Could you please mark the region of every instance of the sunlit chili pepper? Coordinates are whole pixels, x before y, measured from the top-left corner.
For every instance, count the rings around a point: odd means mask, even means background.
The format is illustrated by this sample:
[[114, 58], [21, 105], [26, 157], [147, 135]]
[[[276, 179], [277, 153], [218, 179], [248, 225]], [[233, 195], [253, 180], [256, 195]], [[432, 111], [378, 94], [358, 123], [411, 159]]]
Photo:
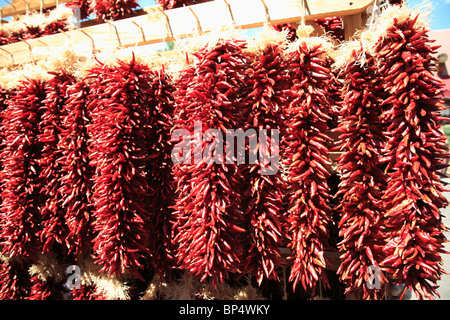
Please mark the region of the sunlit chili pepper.
[[314, 293], [318, 280], [327, 281], [325, 273], [325, 261], [323, 255], [324, 246], [327, 240], [327, 226], [330, 220], [330, 202], [329, 186], [327, 180], [330, 174], [327, 168], [330, 164], [327, 145], [331, 139], [325, 134], [328, 128], [327, 122], [331, 119], [328, 113], [332, 106], [331, 99], [329, 99], [328, 88], [332, 80], [331, 69], [327, 67], [326, 54], [320, 43], [316, 44], [299, 39], [298, 49], [289, 52], [287, 57], [291, 75], [290, 105], [283, 110], [285, 119], [283, 137], [283, 155], [287, 171], [285, 194], [285, 200], [288, 205], [289, 236], [290, 240], [289, 246], [292, 250], [290, 257], [293, 261], [289, 279], [293, 284], [294, 289], [300, 281], [305, 290], [310, 290]]
[[[382, 160], [385, 164], [388, 182], [383, 198], [386, 208], [383, 222], [387, 231], [388, 242], [384, 248], [386, 258], [381, 263], [382, 269], [388, 273], [395, 283], [406, 284], [402, 296], [410, 288], [419, 299], [427, 298], [431, 299], [438, 294], [436, 290], [437, 282], [443, 273], [441, 252], [444, 253], [445, 230], [440, 209], [447, 206], [448, 202], [443, 194], [444, 188], [439, 170], [446, 167], [445, 159], [449, 157], [449, 151], [445, 135], [441, 129], [439, 111], [444, 108], [438, 97], [443, 90], [443, 82], [435, 75], [436, 69], [435, 47], [431, 45], [426, 27], [417, 22], [419, 16], [406, 15], [402, 12], [401, 18], [390, 17], [392, 24], [380, 38], [375, 47], [376, 57], [380, 66], [378, 76], [387, 96], [383, 103], [383, 112], [384, 134], [387, 140]], [[403, 10], [394, 6], [392, 10]]]
[[[337, 208], [340, 213], [339, 229], [342, 240], [338, 245], [341, 254], [341, 263], [337, 272], [347, 288], [346, 293], [359, 293], [363, 299], [378, 299], [383, 297], [384, 291], [383, 278], [378, 279], [381, 287], [370, 289], [366, 284], [369, 267], [379, 267], [379, 263], [384, 259], [382, 248], [385, 243], [385, 232], [381, 223], [383, 212], [382, 193], [386, 186], [386, 177], [383, 173], [379, 161], [381, 150], [385, 143], [382, 131], [380, 116], [380, 106], [383, 95], [382, 89], [376, 76], [377, 68], [373, 58], [369, 53], [364, 52], [361, 46], [351, 49], [347, 62], [342, 66], [342, 76], [344, 80], [344, 85], [342, 93], [343, 103], [340, 113], [340, 124], [334, 131], [340, 133], [339, 150], [343, 152], [338, 161], [338, 169], [341, 174], [341, 180], [336, 197], [340, 197], [340, 202]], [[363, 62], [359, 61], [363, 55], [365, 57]]]
[[93, 243], [93, 249], [97, 264], [102, 266], [101, 270], [109, 274], [119, 275], [126, 272], [135, 277], [142, 278], [140, 273], [145, 259], [148, 255], [150, 213], [147, 204], [149, 200], [149, 189], [145, 167], [148, 155], [149, 142], [147, 139], [149, 131], [149, 113], [147, 91], [150, 85], [148, 66], [136, 63], [134, 54], [130, 62], [117, 61], [116, 65], [110, 66], [101, 64], [89, 70], [89, 74], [86, 79], [90, 88], [87, 110], [91, 122], [87, 127], [90, 138], [89, 145], [89, 160], [95, 170], [93, 178], [93, 193], [92, 197], [95, 236]]
[[[177, 257], [180, 269], [184, 269], [204, 280], [211, 276], [213, 283], [222, 282], [232, 273], [239, 272], [240, 262], [238, 258], [242, 249], [242, 245], [239, 239], [243, 229], [243, 216], [239, 209], [241, 195], [237, 192], [240, 179], [237, 164], [227, 164], [222, 155], [222, 165], [208, 160], [202, 155], [221, 157], [216, 149], [208, 154], [206, 149], [211, 142], [196, 135], [195, 129], [196, 121], [201, 122], [202, 133], [209, 129], [218, 129], [224, 137], [227, 129], [233, 130], [239, 127], [238, 112], [243, 105], [240, 90], [245, 83], [243, 79], [246, 63], [242, 50], [247, 43], [240, 40], [220, 40], [214, 46], [203, 48], [194, 53], [199, 62], [184, 71], [176, 85], [175, 100], [175, 129], [184, 129], [191, 135], [193, 159], [189, 154], [189, 162], [174, 164], [174, 177], [177, 188], [177, 200], [175, 206], [174, 243], [178, 244]], [[224, 149], [224, 155], [230, 150]], [[218, 148], [223, 148], [219, 143]], [[218, 140], [213, 140], [213, 144]]]

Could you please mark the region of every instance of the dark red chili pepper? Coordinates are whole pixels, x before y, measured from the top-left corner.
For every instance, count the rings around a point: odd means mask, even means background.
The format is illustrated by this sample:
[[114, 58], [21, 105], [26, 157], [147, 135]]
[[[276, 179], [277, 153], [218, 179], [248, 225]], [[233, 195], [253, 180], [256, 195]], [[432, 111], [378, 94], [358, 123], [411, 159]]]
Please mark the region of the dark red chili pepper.
[[[242, 206], [246, 222], [246, 231], [245, 248], [242, 259], [244, 264], [242, 273], [246, 274], [250, 272], [256, 277], [257, 282], [261, 284], [263, 278], [278, 280], [277, 268], [283, 265], [279, 248], [283, 244], [286, 220], [283, 204], [281, 171], [278, 167], [268, 175], [263, 172], [265, 167], [279, 165], [275, 163], [262, 164], [261, 159], [256, 164], [243, 164], [241, 171], [244, 180], [241, 188], [242, 198]], [[243, 130], [255, 130], [256, 139], [259, 139], [260, 147], [259, 151], [265, 152], [262, 148], [264, 142], [259, 135], [261, 129], [267, 130], [267, 159], [271, 154], [271, 144], [279, 149], [279, 144], [273, 138], [271, 130], [280, 130], [282, 126], [282, 108], [287, 103], [283, 93], [289, 89], [289, 77], [283, 55], [283, 48], [281, 43], [272, 43], [260, 51], [249, 53], [248, 60], [250, 64], [246, 73], [247, 84], [251, 93], [245, 94], [247, 105], [243, 117]]]
[[340, 202], [336, 209], [340, 211], [339, 233], [343, 240], [337, 245], [342, 254], [341, 263], [337, 272], [347, 288], [346, 293], [359, 293], [363, 299], [381, 299], [384, 295], [384, 279], [380, 276], [380, 287], [371, 289], [366, 283], [369, 267], [378, 267], [384, 256], [382, 248], [385, 243], [385, 232], [381, 223], [383, 212], [382, 193], [386, 186], [386, 178], [382, 171], [379, 158], [385, 142], [382, 133], [382, 127], [380, 117], [380, 106], [383, 95], [382, 89], [376, 76], [377, 68], [373, 58], [369, 53], [364, 52], [364, 62], [360, 61], [363, 51], [362, 47], [358, 47], [350, 52], [348, 60], [342, 67], [341, 75], [344, 80], [342, 95], [343, 103], [340, 112], [340, 121], [338, 126], [334, 131], [340, 133], [339, 150], [344, 153], [338, 158], [338, 169], [342, 175], [338, 193], [334, 196], [340, 198]]
[[283, 151], [284, 163], [287, 168], [287, 174], [285, 192], [285, 200], [288, 205], [288, 216], [290, 241], [289, 246], [292, 250], [290, 257], [293, 261], [289, 280], [293, 282], [294, 289], [300, 281], [305, 289], [314, 293], [319, 278], [327, 283], [323, 253], [327, 238], [327, 227], [330, 221], [330, 198], [328, 180], [330, 174], [326, 167], [331, 164], [328, 157], [328, 145], [330, 138], [325, 134], [328, 127], [327, 122], [331, 119], [328, 114], [333, 104], [329, 98], [328, 89], [332, 79], [331, 69], [327, 69], [327, 60], [323, 57], [327, 55], [320, 44], [314, 45], [300, 40], [298, 49], [289, 53], [287, 57], [289, 65], [291, 81], [291, 89], [289, 95], [290, 103], [284, 110], [285, 121], [283, 135]]
[[150, 124], [147, 91], [151, 83], [148, 67], [137, 63], [134, 56], [128, 64], [119, 60], [115, 66], [100, 65], [90, 69], [86, 79], [90, 88], [87, 110], [91, 122], [87, 127], [90, 138], [89, 147], [89, 160], [95, 170], [92, 185], [93, 193], [92, 197], [95, 237], [93, 241], [93, 249], [96, 261], [108, 275], [119, 275], [126, 272], [135, 277], [142, 279], [143, 260], [148, 257], [150, 214], [148, 205], [150, 193], [147, 180], [148, 175], [145, 169], [148, 157]]
[[[219, 129], [224, 138], [226, 130], [239, 128], [239, 111], [244, 105], [240, 96], [240, 89], [245, 85], [244, 78], [246, 63], [242, 50], [246, 45], [245, 41], [220, 39], [214, 46], [204, 48], [194, 53], [199, 62], [185, 70], [176, 84], [175, 101], [175, 129], [185, 129], [193, 140], [193, 157], [189, 156], [189, 163], [174, 163], [174, 180], [177, 186], [177, 198], [174, 215], [174, 241], [177, 245], [177, 257], [180, 267], [197, 276], [202, 280], [211, 277], [213, 283], [222, 282], [232, 273], [238, 273], [240, 265], [239, 257], [242, 250], [241, 236], [243, 224], [243, 215], [239, 212], [240, 198], [238, 187], [241, 177], [236, 163], [228, 164], [222, 156], [223, 164], [212, 163], [208, 164], [202, 156], [209, 143], [195, 135], [195, 121], [201, 121], [202, 133], [209, 129]], [[224, 155], [231, 151], [225, 148]], [[199, 160], [195, 161], [199, 155]]]
[[443, 89], [443, 82], [434, 74], [436, 58], [432, 56], [436, 48], [432, 46], [428, 36], [428, 30], [416, 22], [419, 17], [410, 15], [402, 19], [392, 18], [392, 25], [378, 41], [375, 47], [375, 57], [380, 63], [378, 76], [381, 80], [381, 85], [389, 97], [382, 104], [384, 108], [382, 118], [384, 125], [384, 134], [387, 140], [383, 153], [383, 158], [386, 165], [388, 184], [383, 196], [383, 201], [386, 205], [383, 223], [386, 227], [388, 242], [384, 248], [386, 258], [380, 265], [396, 283], [405, 283], [405, 289], [411, 289], [419, 299], [427, 298], [432, 299], [437, 294], [436, 283], [444, 272], [441, 265], [443, 249], [446, 238], [444, 234], [445, 230], [439, 210], [449, 204], [443, 194], [444, 187], [437, 170], [447, 167], [445, 160], [450, 156], [446, 138], [437, 119], [443, 106], [438, 97]]

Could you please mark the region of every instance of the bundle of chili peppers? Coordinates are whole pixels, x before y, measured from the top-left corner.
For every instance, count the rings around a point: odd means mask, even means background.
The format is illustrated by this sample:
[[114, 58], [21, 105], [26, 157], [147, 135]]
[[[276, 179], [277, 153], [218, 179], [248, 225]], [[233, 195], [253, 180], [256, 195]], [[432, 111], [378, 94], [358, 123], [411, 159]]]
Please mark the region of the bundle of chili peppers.
[[172, 166], [171, 153], [172, 149], [170, 132], [173, 127], [173, 105], [174, 101], [173, 94], [174, 88], [171, 78], [163, 67], [149, 71], [149, 87], [146, 93], [148, 103], [149, 121], [150, 129], [148, 133], [147, 139], [149, 143], [146, 167], [148, 178], [149, 194], [150, 200], [148, 205], [150, 213], [150, 242], [149, 246], [152, 257], [152, 268], [162, 277], [166, 277], [171, 278], [171, 271], [175, 266], [174, 247], [172, 243], [172, 222], [171, 222], [175, 193], [175, 188], [172, 176]]
[[[184, 269], [203, 280], [210, 276], [213, 283], [222, 282], [232, 273], [238, 273], [240, 265], [239, 256], [243, 246], [239, 240], [245, 231], [243, 215], [239, 210], [241, 196], [238, 191], [240, 176], [236, 163], [226, 163], [224, 155], [234, 156], [234, 151], [229, 148], [223, 147], [217, 134], [208, 135], [206, 131], [210, 129], [217, 129], [224, 138], [227, 131], [240, 127], [238, 112], [243, 105], [241, 90], [245, 84], [244, 80], [246, 65], [243, 49], [247, 43], [233, 39], [229, 40], [219, 39], [215, 45], [206, 46], [193, 54], [199, 60], [195, 65], [187, 68], [181, 75], [176, 85], [175, 100], [175, 128], [182, 130], [185, 135], [177, 147], [183, 146], [183, 156], [186, 161], [174, 164], [174, 177], [177, 188], [177, 198], [175, 206], [174, 243], [178, 244], [177, 257], [180, 269]], [[192, 145], [188, 153], [186, 148]]]
[[337, 246], [342, 253], [341, 263], [337, 272], [347, 288], [346, 293], [361, 293], [363, 299], [374, 298], [381, 298], [384, 294], [384, 279], [380, 278], [378, 289], [367, 286], [367, 275], [375, 271], [368, 268], [379, 268], [379, 264], [384, 258], [382, 249], [384, 245], [385, 235], [381, 222], [383, 211], [382, 193], [386, 186], [386, 177], [383, 173], [380, 163], [380, 154], [385, 141], [382, 131], [380, 116], [380, 106], [383, 94], [379, 79], [376, 75], [377, 67], [373, 57], [363, 49], [358, 41], [355, 48], [350, 46], [349, 58], [342, 67], [342, 76], [344, 80], [342, 95], [343, 104], [340, 113], [340, 121], [338, 127], [333, 131], [340, 133], [339, 150], [344, 153], [338, 158], [338, 170], [341, 174], [341, 180], [338, 191], [335, 197], [340, 197], [340, 202], [336, 209], [340, 212], [339, 233], [342, 240]]
[[[243, 274], [250, 272], [255, 275], [257, 281], [260, 285], [264, 277], [268, 279], [279, 279], [276, 268], [283, 265], [280, 252], [280, 248], [285, 237], [284, 231], [286, 222], [283, 208], [281, 171], [278, 163], [273, 163], [274, 152], [279, 153], [279, 141], [274, 139], [282, 127], [282, 110], [286, 102], [283, 94], [289, 87], [289, 83], [285, 80], [288, 76], [286, 65], [283, 58], [283, 43], [275, 38], [258, 50], [249, 53], [248, 59], [250, 64], [246, 73], [250, 93], [245, 96], [247, 105], [243, 115], [244, 130], [254, 130], [253, 139], [259, 138], [259, 150], [248, 150], [259, 156], [259, 161], [253, 164], [243, 165], [241, 171], [244, 180], [242, 186], [242, 208], [246, 221], [246, 231], [245, 248], [243, 256]], [[266, 138], [262, 136], [263, 131], [268, 134]]]
[[54, 73], [53, 78], [45, 83], [44, 87], [46, 96], [38, 110], [41, 116], [38, 126], [38, 131], [37, 140], [42, 144], [37, 161], [37, 163], [41, 169], [39, 178], [43, 187], [40, 191], [40, 197], [44, 203], [40, 210], [40, 221], [42, 229], [39, 234], [43, 253], [49, 253], [56, 250], [54, 244], [59, 243], [58, 251], [66, 248], [66, 239], [68, 231], [65, 221], [65, 213], [62, 209], [60, 203], [62, 196], [60, 192], [61, 182], [61, 177], [65, 174], [62, 169], [58, 161], [60, 152], [59, 145], [59, 141], [61, 134], [61, 116], [66, 104], [66, 92], [69, 86], [75, 82], [74, 77], [63, 71]]
[[60, 135], [58, 143], [59, 157], [57, 161], [60, 166], [63, 174], [60, 178], [59, 185], [60, 204], [61, 210], [64, 214], [65, 224], [67, 228], [66, 243], [69, 252], [77, 254], [88, 252], [93, 236], [93, 222], [91, 201], [92, 191], [92, 182], [93, 170], [89, 162], [89, 151], [88, 146], [89, 138], [87, 130], [87, 126], [90, 122], [87, 112], [87, 107], [89, 89], [84, 81], [80, 81], [67, 87], [66, 94], [67, 99], [63, 110], [61, 110], [60, 131]]
[[89, 160], [95, 171], [93, 177], [93, 193], [92, 198], [95, 237], [93, 241], [93, 248], [97, 263], [103, 266], [101, 270], [116, 276], [126, 273], [138, 278], [142, 278], [140, 272], [143, 266], [143, 259], [148, 256], [150, 214], [148, 209], [149, 191], [146, 169], [149, 151], [150, 116], [146, 92], [151, 84], [148, 66], [137, 63], [134, 56], [130, 62], [117, 61], [116, 65], [100, 64], [90, 70], [86, 79], [90, 88], [87, 108], [88, 116], [91, 120], [88, 126], [89, 142]]
[[444, 108], [438, 97], [442, 92], [443, 84], [436, 74], [436, 58], [432, 56], [436, 48], [432, 46], [428, 36], [428, 28], [421, 23], [419, 16], [412, 16], [410, 11], [404, 11], [399, 7], [393, 7], [389, 17], [392, 23], [378, 40], [375, 49], [375, 58], [381, 63], [377, 73], [387, 97], [382, 103], [383, 109], [382, 118], [384, 125], [384, 134], [387, 140], [382, 159], [386, 166], [387, 186], [383, 196], [385, 207], [384, 224], [388, 241], [384, 248], [386, 258], [381, 263], [382, 269], [397, 283], [405, 283], [405, 291], [409, 288], [421, 299], [425, 297], [430, 298], [437, 294], [436, 283], [443, 272], [441, 253], [444, 253], [445, 229], [439, 210], [449, 204], [443, 195], [444, 187], [439, 170], [446, 167], [445, 161], [449, 151], [445, 135], [441, 130], [439, 111]]
[[4, 298], [24, 298], [29, 292], [31, 286], [28, 274], [28, 267], [36, 258], [42, 247], [38, 236], [40, 229], [40, 208], [43, 204], [40, 198], [40, 192], [42, 187], [39, 182], [40, 169], [37, 162], [42, 145], [38, 138], [38, 129], [36, 125], [40, 120], [40, 108], [45, 97], [44, 85], [41, 80], [23, 80], [18, 88], [10, 93], [6, 108], [3, 113], [3, 119], [2, 128], [4, 132], [3, 140], [1, 181], [2, 181], [1, 193], [2, 197], [0, 223], [0, 237], [2, 252], [5, 259], [0, 277], [0, 296]]
[[290, 71], [290, 78], [291, 90], [286, 93], [290, 98], [289, 105], [284, 109], [285, 127], [283, 134], [283, 152], [287, 169], [285, 200], [288, 205], [289, 243], [292, 252], [289, 258], [293, 260], [289, 280], [293, 282], [294, 289], [300, 281], [305, 290], [310, 290], [313, 294], [320, 278], [326, 283], [325, 264], [323, 253], [327, 238], [327, 226], [330, 220], [330, 198], [328, 180], [330, 174], [327, 168], [331, 163], [328, 157], [328, 145], [330, 138], [325, 134], [328, 128], [327, 121], [331, 119], [328, 113], [332, 106], [328, 94], [328, 88], [332, 80], [332, 74], [327, 62], [325, 50], [320, 41], [314, 42], [307, 39], [300, 39], [296, 44], [295, 50], [289, 52], [287, 58]]
[[103, 21], [112, 19], [113, 20], [117, 20], [129, 17], [133, 13], [134, 9], [139, 7], [137, 0], [90, 0], [89, 4], [90, 12], [95, 14], [97, 18]]

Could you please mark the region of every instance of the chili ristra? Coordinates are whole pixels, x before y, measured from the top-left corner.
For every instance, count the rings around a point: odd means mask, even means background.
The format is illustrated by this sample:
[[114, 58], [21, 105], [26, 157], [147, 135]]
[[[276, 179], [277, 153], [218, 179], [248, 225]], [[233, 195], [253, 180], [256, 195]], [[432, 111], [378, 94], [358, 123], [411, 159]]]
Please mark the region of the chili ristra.
[[338, 144], [339, 148], [343, 153], [337, 160], [338, 164], [337, 168], [341, 176], [338, 193], [334, 196], [340, 198], [340, 202], [336, 208], [340, 212], [339, 233], [341, 240], [338, 246], [341, 256], [341, 262], [337, 272], [346, 287], [346, 293], [356, 293], [364, 299], [380, 299], [384, 297], [384, 283], [386, 279], [381, 275], [378, 288], [367, 287], [367, 276], [370, 272], [369, 268], [379, 268], [379, 263], [385, 258], [382, 249], [385, 243], [385, 230], [381, 222], [383, 211], [382, 193], [386, 186], [386, 177], [382, 170], [380, 163], [380, 156], [382, 148], [385, 144], [380, 117], [380, 113], [383, 91], [380, 85], [380, 79], [376, 77], [377, 67], [373, 57], [360, 46], [351, 49], [348, 60], [342, 67], [341, 75], [344, 80], [342, 95], [343, 102], [340, 110], [339, 125], [334, 131], [340, 133]]
[[115, 65], [100, 64], [90, 70], [86, 79], [90, 88], [87, 108], [88, 116], [91, 120], [87, 127], [90, 138], [89, 145], [89, 160], [95, 171], [93, 177], [93, 192], [92, 199], [95, 237], [93, 241], [93, 250], [97, 263], [102, 266], [101, 271], [117, 276], [126, 272], [134, 277], [142, 278], [143, 261], [148, 255], [150, 212], [147, 206], [149, 194], [147, 175], [145, 168], [148, 155], [149, 143], [147, 139], [149, 130], [149, 111], [146, 93], [150, 85], [149, 70], [147, 66], [137, 63], [133, 54], [131, 61], [125, 62], [118, 60]]
[[327, 166], [331, 165], [328, 155], [329, 150], [327, 144], [332, 140], [326, 133], [328, 127], [327, 123], [331, 118], [328, 113], [332, 106], [329, 97], [328, 88], [332, 80], [332, 73], [327, 63], [326, 53], [320, 43], [314, 44], [301, 39], [296, 43], [296, 49], [289, 52], [287, 58], [290, 71], [291, 90], [285, 94], [290, 96], [289, 106], [284, 109], [285, 121], [284, 125], [282, 154], [287, 170], [286, 182], [284, 199], [288, 206], [288, 218], [289, 228], [288, 233], [290, 240], [288, 245], [292, 250], [290, 257], [293, 261], [289, 279], [293, 284], [294, 289], [300, 281], [305, 290], [309, 290], [313, 293], [320, 278], [326, 284], [325, 263], [323, 253], [325, 244], [327, 240], [327, 227], [330, 221], [330, 198], [328, 180], [330, 176]]
[[[224, 137], [226, 130], [239, 128], [239, 109], [244, 106], [239, 90], [245, 85], [244, 74], [246, 64], [243, 49], [246, 45], [245, 41], [230, 39], [220, 39], [216, 44], [197, 50], [194, 55], [198, 62], [184, 71], [176, 85], [175, 98], [175, 128], [186, 130], [191, 136], [193, 148], [193, 157], [189, 157], [190, 162], [174, 164], [174, 180], [177, 186], [177, 196], [174, 215], [174, 243], [178, 243], [177, 256], [179, 268], [184, 269], [203, 280], [210, 277], [213, 283], [222, 282], [228, 278], [230, 273], [239, 273], [242, 244], [241, 239], [244, 221], [240, 208], [241, 196], [237, 190], [241, 179], [237, 164], [218, 164], [203, 157], [209, 144], [202, 136], [195, 132], [196, 122], [200, 122], [202, 132], [211, 129], [219, 129]], [[231, 151], [224, 147], [224, 154]]]
[[67, 100], [61, 114], [60, 135], [58, 143], [59, 157], [57, 161], [61, 167], [62, 174], [59, 179], [60, 208], [64, 214], [65, 224], [68, 230], [66, 238], [66, 243], [69, 253], [79, 254], [89, 252], [94, 234], [93, 233], [93, 221], [91, 200], [92, 196], [92, 186], [93, 168], [90, 164], [89, 159], [89, 148], [88, 150], [89, 136], [87, 130], [87, 126], [90, 122], [87, 111], [88, 97], [89, 89], [85, 81], [80, 81], [69, 86], [66, 92]]
[[[243, 179], [241, 191], [242, 201], [242, 208], [246, 222], [246, 238], [244, 242], [245, 249], [243, 255], [243, 274], [252, 273], [260, 285], [264, 278], [278, 280], [277, 268], [283, 265], [279, 248], [284, 244], [286, 217], [283, 205], [283, 183], [280, 170], [273, 174], [267, 175], [262, 170], [270, 165], [259, 161], [255, 164], [247, 164], [240, 166]], [[279, 143], [272, 140], [271, 130], [280, 130], [282, 126], [282, 110], [287, 100], [283, 94], [289, 87], [289, 77], [283, 55], [283, 43], [270, 43], [264, 48], [248, 54], [249, 67], [246, 72], [247, 85], [250, 92], [245, 95], [247, 104], [243, 112], [242, 125], [244, 129], [255, 130], [255, 135], [261, 130], [267, 130], [267, 144], [259, 142], [259, 149], [249, 151], [261, 153], [268, 159], [273, 156], [270, 151], [272, 147], [279, 148]]]
[[385, 204], [384, 224], [386, 228], [388, 242], [384, 248], [386, 258], [380, 264], [383, 270], [392, 278], [394, 283], [405, 284], [402, 295], [409, 287], [420, 300], [425, 297], [430, 299], [437, 295], [436, 282], [443, 272], [441, 253], [444, 253], [445, 229], [439, 209], [449, 205], [443, 194], [444, 187], [440, 177], [444, 175], [438, 171], [446, 167], [445, 159], [450, 157], [446, 137], [441, 129], [439, 111], [444, 108], [438, 97], [442, 92], [443, 82], [435, 75], [437, 59], [433, 55], [437, 47], [432, 46], [428, 36], [428, 29], [418, 22], [419, 16], [409, 15], [402, 19], [392, 17], [392, 24], [380, 38], [375, 46], [375, 57], [379, 65], [378, 76], [387, 97], [382, 103], [383, 108], [382, 119], [387, 142], [384, 149], [382, 161], [385, 163], [388, 183], [382, 199]]

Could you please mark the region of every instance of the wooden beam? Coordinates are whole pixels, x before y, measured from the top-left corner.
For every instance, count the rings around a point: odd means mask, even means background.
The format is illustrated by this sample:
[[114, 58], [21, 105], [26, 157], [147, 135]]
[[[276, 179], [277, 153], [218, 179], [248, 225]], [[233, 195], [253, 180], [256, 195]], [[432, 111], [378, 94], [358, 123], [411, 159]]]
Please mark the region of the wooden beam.
[[[67, 32], [63, 34], [58, 34], [42, 37], [38, 39], [30, 39], [26, 41], [32, 47], [42, 47], [42, 41], [50, 47], [64, 46], [69, 37], [77, 46], [92, 47], [92, 40], [97, 50], [117, 45], [120, 39], [121, 47], [129, 47], [175, 40], [194, 36], [198, 34], [199, 23], [203, 32], [209, 32], [230, 24], [230, 10], [236, 25], [244, 29], [264, 26], [269, 15], [270, 19], [269, 24], [291, 23], [300, 21], [303, 13], [299, 0], [265, 0], [263, 4], [262, 0], [218, 0], [165, 11], [155, 11], [148, 14], [116, 21], [111, 24], [105, 23]], [[371, 4], [372, 0], [335, 1], [307, 0], [305, 21], [328, 16], [355, 14], [355, 12], [363, 12]], [[8, 52], [13, 53], [15, 63], [23, 63], [30, 60], [29, 48], [21, 42], [2, 46]], [[10, 56], [1, 50], [0, 57], [10, 62]], [[268, 11], [268, 16], [265, 10], [266, 6]]]
[[[41, 0], [29, 0], [25, 1], [21, 0], [22, 1], [15, 1], [13, 2], [9, 1], [13, 4], [2, 7], [2, 16], [4, 17], [20, 15], [26, 13], [29, 6], [29, 10], [34, 10], [38, 11], [41, 6]], [[57, 3], [65, 3], [71, 0], [42, 0], [43, 4], [43, 9], [49, 8], [51, 7], [55, 7]], [[28, 6], [27, 4], [28, 1]]]

